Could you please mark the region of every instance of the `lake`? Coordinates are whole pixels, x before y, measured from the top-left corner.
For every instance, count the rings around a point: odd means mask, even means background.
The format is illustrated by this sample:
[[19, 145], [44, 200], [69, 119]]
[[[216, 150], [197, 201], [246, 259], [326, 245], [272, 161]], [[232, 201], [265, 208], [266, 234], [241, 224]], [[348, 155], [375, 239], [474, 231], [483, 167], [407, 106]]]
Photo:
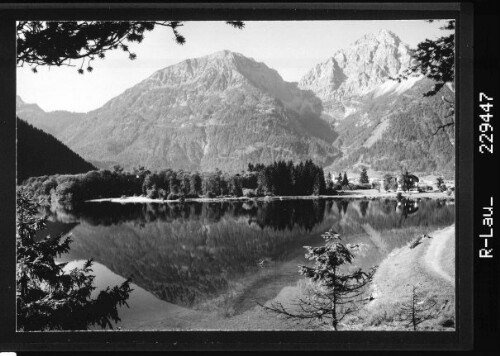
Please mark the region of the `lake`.
[[61, 257], [61, 261], [73, 261], [71, 266], [91, 257], [95, 262], [94, 272], [98, 289], [120, 283], [126, 278], [132, 278], [134, 291], [130, 299], [129, 308], [123, 307], [119, 312], [122, 322], [117, 325], [124, 329], [136, 330], [221, 329], [292, 329], [297, 327], [263, 312], [257, 304], [280, 298], [287, 298], [298, 294], [302, 278], [298, 271], [298, 265], [307, 263], [304, 246], [320, 246], [323, 241], [320, 235], [331, 228], [340, 233], [344, 243], [360, 243], [361, 247], [354, 261], [355, 265], [366, 268], [379, 264], [393, 249], [404, 245], [416, 235], [451, 225], [455, 222], [455, 207], [453, 202], [433, 199], [412, 200], [400, 203], [391, 199], [319, 199], [315, 200], [259, 201], [202, 203], [141, 204], [86, 203], [76, 211], [52, 213], [47, 231], [52, 234], [71, 233], [73, 242], [69, 253]]

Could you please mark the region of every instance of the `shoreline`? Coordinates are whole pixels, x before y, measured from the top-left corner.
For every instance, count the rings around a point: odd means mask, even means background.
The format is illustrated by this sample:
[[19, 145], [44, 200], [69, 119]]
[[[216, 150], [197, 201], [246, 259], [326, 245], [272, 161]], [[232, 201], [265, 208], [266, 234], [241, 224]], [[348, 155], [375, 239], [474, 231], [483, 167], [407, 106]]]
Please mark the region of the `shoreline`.
[[[354, 190], [352, 191], [343, 191], [341, 195], [295, 196], [285, 196], [241, 197], [224, 197], [208, 198], [204, 197], [196, 198], [186, 198], [183, 202], [203, 202], [207, 203], [214, 202], [237, 201], [272, 201], [295, 200], [339, 199], [362, 199], [397, 198], [397, 192], [379, 192], [375, 190]], [[97, 203], [104, 202], [118, 203], [122, 204], [133, 203], [181, 203], [180, 199], [171, 200], [165, 199], [155, 199], [142, 196], [126, 197], [104, 198], [86, 200], [85, 202]], [[420, 193], [403, 193], [403, 197], [414, 199], [421, 198], [442, 199], [454, 201], [454, 196], [449, 196], [443, 192], [424, 192]]]

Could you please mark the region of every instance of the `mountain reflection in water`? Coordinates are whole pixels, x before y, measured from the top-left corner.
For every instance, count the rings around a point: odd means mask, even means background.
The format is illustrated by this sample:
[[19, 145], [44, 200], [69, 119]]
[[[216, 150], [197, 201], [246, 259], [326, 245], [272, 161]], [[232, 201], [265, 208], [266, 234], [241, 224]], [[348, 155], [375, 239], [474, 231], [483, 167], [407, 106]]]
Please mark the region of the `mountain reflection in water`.
[[[264, 278], [283, 278], [282, 287], [300, 279], [297, 264], [306, 263], [304, 245], [322, 245], [321, 234], [332, 227], [340, 233], [344, 242], [362, 243], [365, 247], [353, 263], [364, 268], [378, 264], [392, 249], [402, 246], [423, 229], [427, 232], [453, 224], [455, 220], [454, 206], [440, 200], [398, 201], [389, 199], [371, 200], [320, 199], [314, 200], [261, 201], [169, 204], [139, 204], [87, 203], [77, 212], [55, 212], [51, 218], [61, 231], [61, 223], [73, 224], [71, 250], [62, 259], [67, 261], [92, 258], [118, 275], [127, 278], [164, 301], [193, 308], [232, 290], [238, 284], [238, 303], [245, 306], [245, 293], [252, 294], [252, 300], [264, 302], [273, 297], [274, 289], [268, 290], [257, 280], [265, 267], [269, 271]], [[250, 292], [251, 285], [261, 285], [262, 293], [255, 289]], [[283, 266], [288, 266], [289, 271], [283, 272]]]

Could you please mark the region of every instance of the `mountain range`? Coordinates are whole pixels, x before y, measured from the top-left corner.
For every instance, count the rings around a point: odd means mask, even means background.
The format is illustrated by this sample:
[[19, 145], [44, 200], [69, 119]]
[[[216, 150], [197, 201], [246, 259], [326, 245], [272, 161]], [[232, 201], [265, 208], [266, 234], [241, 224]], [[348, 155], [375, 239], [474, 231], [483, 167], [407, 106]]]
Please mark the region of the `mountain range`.
[[332, 57], [314, 67], [297, 83], [285, 82], [276, 70], [241, 54], [225, 50], [200, 58], [190, 59], [158, 71], [108, 102], [100, 108], [87, 113], [45, 112], [35, 104], [26, 104], [18, 97], [17, 114], [26, 121], [54, 136], [88, 161], [99, 167], [109, 167], [117, 163], [127, 168], [142, 166], [155, 170], [166, 168], [207, 171], [218, 169], [234, 172], [245, 169], [248, 163], [269, 163], [280, 159], [297, 161], [309, 159], [332, 170], [349, 169], [354, 166], [365, 165], [379, 171], [396, 171], [401, 164], [416, 172], [454, 174], [454, 128], [436, 135], [431, 135], [445, 120], [449, 105], [441, 97], [453, 102], [454, 94], [450, 87], [443, 87], [437, 95], [429, 98], [423, 95], [433, 85], [429, 79], [415, 76], [401, 82], [390, 80], [412, 63], [409, 48], [392, 32], [383, 30], [378, 33], [366, 35], [347, 48], [333, 53]]

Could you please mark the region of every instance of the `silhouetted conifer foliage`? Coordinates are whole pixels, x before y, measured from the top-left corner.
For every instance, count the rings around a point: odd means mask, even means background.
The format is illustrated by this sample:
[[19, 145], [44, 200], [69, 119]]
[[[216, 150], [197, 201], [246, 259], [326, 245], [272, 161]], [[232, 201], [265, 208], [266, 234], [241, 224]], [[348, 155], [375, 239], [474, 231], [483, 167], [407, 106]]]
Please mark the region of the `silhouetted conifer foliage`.
[[40, 330], [85, 330], [92, 326], [107, 327], [112, 328], [112, 322], [120, 321], [117, 308], [123, 305], [127, 305], [126, 301], [131, 293], [129, 279], [120, 285], [100, 291], [96, 297], [92, 299], [91, 294], [95, 287], [93, 283], [95, 276], [91, 275], [92, 269], [92, 260], [87, 260], [81, 268], [74, 268], [69, 271], [63, 270], [67, 263], [56, 263], [56, 258], [69, 251], [71, 239], [62, 235], [54, 237], [48, 236], [40, 240], [35, 239], [36, 233], [45, 228], [45, 218], [40, 218], [38, 208], [25, 194], [18, 190], [17, 195], [17, 229], [16, 242], [17, 254], [16, 275], [17, 291], [16, 295], [17, 311], [17, 324], [18, 330], [27, 331]]
[[[178, 30], [184, 24], [180, 21], [18, 21], [17, 26], [17, 66], [30, 65], [36, 74], [38, 65], [47, 66], [75, 66], [71, 61], [78, 61], [78, 73], [83, 74], [85, 69], [89, 72], [93, 71], [92, 63], [96, 58], [103, 59], [108, 51], [119, 48], [128, 54], [129, 60], [134, 60], [137, 55], [129, 50], [129, 43], [140, 43], [144, 38], [145, 33], [152, 30], [158, 26], [168, 27], [173, 31], [175, 42], [182, 45], [186, 42], [186, 38]], [[244, 28], [244, 23], [240, 21], [227, 21], [226, 23], [236, 28]]]
[[[417, 48], [412, 51], [412, 56], [416, 59], [415, 63], [404, 72], [400, 78], [406, 78], [414, 73], [423, 74], [436, 82], [432, 90], [425, 94], [427, 96], [434, 95], [447, 83], [453, 83], [455, 71], [455, 35], [453, 33], [447, 36], [442, 36], [435, 40], [426, 40], [417, 44]], [[455, 30], [455, 20], [450, 20], [440, 29], [447, 30]]]
[[[412, 50], [412, 56], [416, 59], [415, 63], [404, 72], [396, 79], [400, 81], [407, 78], [413, 74], [422, 74], [436, 82], [432, 89], [425, 93], [424, 96], [432, 96], [437, 94], [443, 86], [450, 82], [451, 86], [450, 89], [454, 88], [455, 68], [455, 34], [452, 33], [447, 36], [442, 36], [435, 40], [426, 39], [425, 41], [418, 43], [417, 48]], [[433, 134], [434, 136], [441, 130], [443, 130], [447, 127], [454, 126], [453, 115], [454, 117], [454, 102], [446, 101], [443, 96], [442, 100], [449, 104], [449, 111], [445, 118], [452, 117], [452, 120], [439, 126]], [[445, 26], [441, 27], [442, 30], [455, 30], [455, 20], [449, 20]], [[429, 20], [430, 23], [435, 20]]]
[[17, 181], [21, 182], [30, 177], [58, 174], [73, 174], [86, 172], [97, 169], [54, 137], [18, 118], [17, 121]]

